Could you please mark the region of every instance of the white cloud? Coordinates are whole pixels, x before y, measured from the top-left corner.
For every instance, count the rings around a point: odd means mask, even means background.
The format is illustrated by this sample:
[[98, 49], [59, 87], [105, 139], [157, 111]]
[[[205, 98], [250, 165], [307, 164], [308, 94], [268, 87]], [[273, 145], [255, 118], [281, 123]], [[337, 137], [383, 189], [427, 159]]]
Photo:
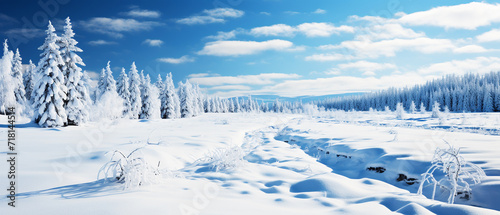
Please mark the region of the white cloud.
[[260, 14], [270, 16], [271, 14], [272, 13], [266, 12], [260, 12]]
[[208, 36], [206, 37], [207, 39], [218, 40], [226, 40], [235, 38], [237, 33], [238, 33], [242, 30], [231, 30], [233, 31], [225, 32], [219, 31], [218, 30], [217, 35]]
[[393, 23], [386, 23], [384, 24], [378, 24], [367, 27], [361, 29], [362, 32], [356, 36], [356, 40], [381, 40], [385, 39], [404, 38], [413, 38], [424, 37], [426, 34], [421, 32], [417, 33], [409, 28], [405, 28], [399, 24]]
[[217, 9], [205, 10], [202, 12], [213, 17], [229, 17], [236, 18], [240, 17], [244, 15], [244, 12], [240, 10], [238, 10], [231, 8], [215, 8]]
[[290, 15], [296, 15], [300, 14], [300, 12], [292, 11], [286, 11], [283, 13]]
[[465, 45], [467, 46], [460, 47], [453, 50], [456, 53], [481, 53], [489, 51], [484, 48], [484, 47], [477, 45]]
[[337, 27], [330, 23], [319, 23], [313, 22], [311, 23], [304, 23], [294, 27], [284, 24], [277, 24], [269, 26], [256, 27], [250, 30], [250, 34], [254, 36], [280, 36], [289, 37], [294, 36], [296, 32], [300, 32], [308, 37], [328, 37], [334, 34], [339, 34], [343, 32], [354, 33], [354, 27], [344, 25]]
[[223, 23], [226, 21], [225, 18], [238, 18], [244, 15], [243, 11], [230, 8], [215, 8], [217, 9], [205, 10], [200, 14], [202, 15], [195, 15], [177, 20], [176, 22], [180, 24], [193, 25], [200, 24]]
[[396, 69], [397, 67], [396, 65], [388, 63], [380, 63], [365, 61], [358, 61], [354, 62], [342, 64], [340, 64], [337, 66], [341, 69], [354, 69], [359, 71], [368, 72], [372, 72], [381, 70], [392, 69]]
[[338, 34], [341, 32], [347, 32], [352, 33], [354, 32], [354, 28], [350, 26], [346, 26], [344, 25], [337, 27], [336, 28], [333, 24], [325, 23], [318, 23], [315, 22], [311, 23], [304, 23], [297, 26], [297, 29], [308, 37], [327, 37], [332, 35], [333, 34]]
[[158, 39], [146, 39], [143, 43], [148, 45], [151, 46], [160, 47], [163, 43], [163, 41]]
[[11, 29], [4, 32], [4, 34], [11, 38], [22, 37], [29, 39], [37, 38], [38, 37], [42, 37], [46, 35], [44, 31], [40, 29], [34, 28], [13, 28], [15, 29]]
[[254, 28], [250, 30], [250, 34], [256, 36], [282, 36], [287, 37], [294, 36], [294, 34], [296, 30], [294, 27], [284, 24], [275, 24], [275, 25], [259, 27]]
[[431, 10], [417, 12], [409, 14], [404, 14], [397, 20], [403, 24], [425, 26], [435, 26], [447, 28], [463, 29], [474, 30], [482, 26], [488, 26], [494, 23], [500, 22], [500, 4], [491, 4], [483, 2], [471, 2], [471, 3], [449, 6], [443, 6], [430, 9]]
[[500, 58], [496, 57], [477, 57], [477, 58], [461, 60], [455, 60], [439, 63], [432, 64], [428, 66], [419, 69], [418, 72], [422, 74], [428, 74], [439, 75], [439, 76], [447, 74], [455, 74], [462, 75], [471, 72], [475, 74], [482, 74], [487, 73], [493, 71], [500, 71]]
[[218, 86], [209, 88], [209, 90], [250, 90], [251, 88], [251, 87], [244, 85], [226, 85], [222, 86]]
[[111, 18], [101, 17], [96, 17], [86, 21], [80, 21], [81, 26], [85, 28], [87, 31], [100, 33], [109, 35], [115, 37], [119, 38], [123, 37], [123, 32], [128, 32], [143, 31], [152, 29], [152, 27], [162, 25], [159, 22], [145, 21], [144, 22], [133, 19]]
[[326, 54], [316, 54], [309, 56], [305, 57], [305, 60], [308, 61], [317, 61], [322, 62], [331, 61], [350, 60], [355, 59], [356, 57], [349, 55], [345, 55], [337, 53], [328, 53]]
[[476, 38], [478, 41], [479, 42], [485, 42], [500, 41], [500, 29], [494, 29], [477, 36]]
[[446, 52], [455, 49], [456, 47], [451, 40], [445, 39], [433, 39], [425, 37], [419, 37], [421, 38], [405, 39], [397, 39], [385, 40], [373, 42], [368, 40], [360, 41], [352, 40], [354, 41], [344, 41], [340, 44], [336, 46], [332, 46], [329, 48], [342, 49], [346, 49], [351, 51], [357, 56], [363, 58], [376, 58], [380, 56], [384, 56], [391, 57], [395, 56], [396, 52], [407, 50], [416, 51], [427, 54], [433, 53]]
[[183, 63], [194, 62], [195, 60], [196, 59], [187, 55], [185, 55], [179, 58], [158, 58], [157, 61], [166, 63], [175, 64], [181, 64]]
[[327, 11], [319, 8], [317, 9], [312, 13], [317, 14], [326, 14], [327, 12]]
[[206, 43], [203, 49], [197, 53], [200, 55], [227, 56], [231, 56], [250, 55], [259, 53], [265, 51], [270, 50], [285, 51], [293, 47], [293, 43], [289, 41], [276, 39], [261, 42], [253, 41], [217, 41]]
[[93, 46], [106, 45], [110, 45], [117, 44], [116, 42], [103, 40], [96, 40], [94, 41], [89, 41], [88, 44]]
[[337, 68], [332, 68], [328, 70], [323, 72], [324, 74], [329, 75], [340, 75], [341, 73], [341, 71]]
[[[194, 74], [189, 74], [188, 77], [190, 78], [194, 78], [203, 77], [210, 76], [210, 74], [208, 73], [192, 73]], [[213, 74], [211, 75], [215, 75], [217, 74]]]
[[126, 13], [126, 15], [133, 17], [138, 17], [155, 18], [159, 18], [161, 15], [161, 13], [157, 11], [147, 10], [143, 9], [139, 9], [135, 8], [137, 9], [132, 9], [132, 10]]
[[202, 24], [221, 23], [225, 22], [225, 20], [221, 18], [217, 18], [208, 16], [193, 16], [185, 18], [176, 21], [178, 22], [176, 23], [189, 25]]
[[197, 83], [204, 86], [211, 86], [234, 85], [246, 85], [244, 84], [253, 85], [264, 85], [275, 84], [275, 80], [279, 80], [292, 79], [300, 78], [301, 76], [296, 74], [274, 73], [264, 73], [256, 75], [250, 75], [228, 76], [192, 77], [188, 80], [193, 83]]

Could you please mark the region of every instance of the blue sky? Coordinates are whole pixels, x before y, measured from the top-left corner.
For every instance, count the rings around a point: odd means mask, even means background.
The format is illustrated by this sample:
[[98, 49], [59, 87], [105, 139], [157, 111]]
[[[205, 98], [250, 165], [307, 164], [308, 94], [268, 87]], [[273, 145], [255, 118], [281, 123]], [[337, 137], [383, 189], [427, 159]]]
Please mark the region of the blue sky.
[[83, 68], [95, 76], [110, 60], [116, 78], [122, 66], [128, 70], [133, 61], [156, 81], [157, 74], [173, 73], [175, 82], [189, 80], [197, 83], [210, 94], [224, 97], [261, 94], [286, 96], [323, 95], [376, 90], [393, 86], [398, 87], [422, 83], [427, 80], [447, 74], [481, 73], [500, 70], [500, 4], [494, 1], [471, 2], [467, 1], [353, 1], [241, 0], [131, 1], [127, 0], [111, 1], [42, 0], [43, 5], [36, 1], [19, 0], [5, 2], [0, 9], [0, 38], [9, 38], [11, 47], [19, 48], [25, 64], [30, 59], [37, 63], [41, 52], [37, 49], [43, 42], [48, 19], [52, 21], [59, 33], [62, 32], [63, 20], [69, 15], [74, 25], [75, 37], [84, 52], [80, 54], [86, 64]]

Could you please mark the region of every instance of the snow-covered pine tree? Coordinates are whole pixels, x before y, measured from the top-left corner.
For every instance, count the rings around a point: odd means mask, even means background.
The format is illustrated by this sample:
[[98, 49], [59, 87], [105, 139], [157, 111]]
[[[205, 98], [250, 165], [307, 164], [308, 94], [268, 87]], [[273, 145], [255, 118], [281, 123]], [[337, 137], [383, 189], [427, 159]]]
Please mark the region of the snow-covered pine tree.
[[4, 50], [2, 59], [0, 61], [0, 114], [5, 114], [9, 113], [8, 107], [15, 107], [16, 103], [16, 98], [14, 93], [15, 91], [15, 86], [13, 83], [13, 78], [11, 74], [12, 72], [12, 65], [13, 53], [8, 50], [7, 39], [4, 42]]
[[410, 105], [409, 112], [412, 114], [416, 113], [416, 106], [414, 101], [411, 101]]
[[165, 119], [169, 119], [176, 118], [180, 117], [178, 113], [178, 112], [180, 108], [179, 100], [178, 96], [176, 92], [171, 73], [168, 73], [166, 76], [165, 83], [163, 91], [160, 96], [161, 102], [161, 117]]
[[35, 78], [34, 75], [36, 71], [36, 67], [32, 62], [30, 59], [28, 67], [26, 69], [24, 74], [23, 75], [23, 82], [25, 89], [25, 96], [27, 103], [32, 104], [31, 97], [32, 92], [34, 87]]
[[494, 102], [496, 111], [500, 111], [500, 86], [497, 86], [495, 92], [495, 97]]
[[82, 79], [83, 75], [82, 70], [78, 65], [85, 66], [80, 56], [78, 56], [77, 52], [82, 52], [82, 50], [76, 46], [79, 43], [73, 38], [75, 34], [72, 29], [72, 25], [68, 16], [65, 21], [66, 25], [64, 27], [64, 33], [60, 38], [58, 44], [60, 46], [61, 56], [64, 62], [65, 63], [61, 66], [61, 70], [65, 78], [65, 85], [68, 91], [67, 98], [64, 106], [67, 112], [68, 120], [68, 125], [78, 125], [87, 122], [89, 119], [89, 114], [91, 102], [89, 91], [85, 83]]
[[229, 104], [228, 110], [230, 113], [234, 113], [235, 111], [235, 107], [233, 99], [230, 99]]
[[234, 112], [237, 112], [235, 113], [240, 112], [241, 112], [241, 107], [239, 102], [239, 98], [237, 96], [235, 99], [235, 105]]
[[493, 93], [493, 87], [489, 84], [485, 86], [483, 104], [483, 112], [493, 112], [494, 110], [494, 103], [492, 95]]
[[141, 109], [142, 104], [141, 97], [141, 91], [140, 89], [141, 81], [135, 62], [133, 62], [130, 70], [128, 76], [130, 80], [129, 88], [130, 96], [130, 110], [128, 111], [130, 114], [130, 118], [133, 119], [138, 119]]
[[34, 104], [34, 120], [42, 127], [57, 127], [64, 126], [67, 122], [66, 110], [64, 108], [64, 101], [67, 96], [67, 89], [64, 83], [64, 76], [59, 67], [64, 64], [64, 62], [60, 54], [59, 47], [56, 43], [59, 37], [55, 34], [55, 30], [50, 21], [49, 20], [48, 29], [46, 30], [47, 36], [43, 45], [38, 48], [43, 51], [37, 68], [38, 78], [32, 95]]
[[194, 98], [192, 85], [190, 84], [188, 80], [187, 79], [185, 83], [180, 82], [179, 85], [179, 90], [180, 108], [181, 116], [182, 118], [186, 118], [193, 117], [194, 115], [194, 103], [195, 99]]
[[12, 60], [12, 75], [13, 79], [12, 80], [15, 87], [15, 91], [14, 92], [18, 106], [18, 108], [17, 112], [22, 113], [26, 108], [27, 103], [26, 102], [25, 94], [26, 94], [23, 82], [22, 67], [22, 59], [19, 52], [19, 48], [18, 50], [17, 48], [14, 56]]
[[440, 104], [436, 101], [434, 101], [434, 105], [432, 107], [432, 113], [431, 117], [434, 118], [439, 118], [440, 112]]
[[95, 100], [95, 96], [93, 99], [92, 95], [96, 95], [95, 94], [92, 90], [96, 91], [95, 90], [91, 85], [91, 80], [87, 72], [84, 70], [82, 74], [82, 79], [81, 77], [82, 82], [87, 89], [88, 89], [90, 98], [89, 102], [90, 106]]
[[[160, 117], [160, 111], [159, 113], [160, 108], [158, 96], [158, 92], [155, 86], [152, 85], [151, 82], [149, 74], [147, 75], [146, 75], [143, 81], [141, 88], [141, 97], [142, 95], [141, 102], [142, 100], [141, 112], [139, 118], [142, 119], [155, 119]], [[142, 71], [141, 74], [143, 74]]]
[[164, 85], [162, 78], [160, 74], [158, 74], [157, 81], [156, 80], [155, 85], [159, 92], [163, 92], [165, 87], [165, 83]]
[[396, 118], [400, 120], [404, 119], [405, 115], [405, 113], [404, 108], [402, 103], [397, 103], [396, 108], [396, 112], [395, 110], [396, 116]]
[[426, 109], [424, 104], [423, 101], [420, 105], [420, 113], [422, 113], [422, 114], [426, 112]]
[[124, 100], [124, 107], [123, 116], [128, 116], [129, 112], [131, 108], [131, 104], [130, 97], [131, 99], [131, 94], [129, 90], [129, 79], [126, 73], [124, 68], [122, 68], [122, 70], [118, 79], [117, 84], [117, 92], [120, 97]]
[[109, 92], [116, 92], [116, 81], [115, 81], [110, 68], [110, 61], [108, 61], [106, 68], [102, 70], [98, 84], [98, 92], [96, 98], [98, 100], [101, 98], [104, 93]]

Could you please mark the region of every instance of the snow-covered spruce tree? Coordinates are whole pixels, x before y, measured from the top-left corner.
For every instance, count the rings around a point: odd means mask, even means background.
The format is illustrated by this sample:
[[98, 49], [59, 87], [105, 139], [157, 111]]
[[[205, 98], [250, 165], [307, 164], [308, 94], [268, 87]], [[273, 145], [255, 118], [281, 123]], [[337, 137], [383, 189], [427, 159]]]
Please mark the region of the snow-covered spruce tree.
[[[15, 91], [14, 92], [18, 106], [18, 108], [17, 112], [21, 113], [22, 112], [23, 112], [26, 107], [25, 88], [23, 83], [22, 66], [22, 59], [19, 52], [19, 48], [18, 50], [17, 48], [14, 56], [12, 60], [12, 74], [13, 80], [12, 80], [15, 87]], [[21, 108], [20, 110], [18, 109]]]
[[64, 76], [59, 67], [64, 64], [60, 54], [59, 47], [56, 43], [59, 37], [55, 34], [55, 30], [50, 21], [49, 20], [48, 29], [46, 30], [47, 36], [43, 45], [38, 49], [43, 51], [37, 67], [38, 79], [35, 85], [32, 96], [33, 98], [34, 116], [35, 122], [39, 124], [42, 127], [59, 127], [67, 124], [67, 118], [66, 111], [64, 108], [64, 100], [66, 99], [67, 89], [64, 83]]
[[117, 84], [117, 92], [120, 97], [124, 100], [124, 104], [123, 116], [127, 117], [131, 108], [131, 100], [130, 102], [131, 95], [129, 89], [129, 79], [126, 73], [124, 68], [122, 68], [122, 70], [118, 79]]
[[204, 112], [203, 109], [204, 109], [203, 104], [203, 95], [200, 89], [198, 84], [195, 84], [193, 87], [194, 98], [195, 112], [195, 116], [200, 115]]
[[416, 113], [416, 106], [414, 101], [411, 101], [410, 105], [409, 112], [412, 114]]
[[494, 103], [496, 111], [500, 111], [500, 86], [497, 86], [495, 92], [495, 96]]
[[138, 119], [141, 109], [142, 104], [141, 97], [141, 92], [140, 88], [141, 84], [141, 81], [135, 62], [133, 62], [130, 70], [128, 76], [130, 80], [129, 86], [130, 98], [130, 110], [128, 111], [130, 115], [129, 115], [131, 119]]
[[178, 113], [177, 113], [180, 108], [179, 99], [177, 94], [175, 88], [172, 78], [172, 74], [168, 73], [166, 76], [164, 89], [163, 90], [160, 95], [161, 105], [161, 118], [168, 119], [176, 118], [180, 117]]
[[432, 107], [432, 113], [431, 117], [434, 118], [439, 118], [440, 112], [440, 104], [436, 101], [435, 101]]
[[102, 69], [101, 74], [99, 78], [98, 85], [98, 87], [96, 95], [96, 100], [99, 100], [100, 98], [104, 93], [113, 91], [116, 92], [116, 81], [115, 81], [110, 68], [110, 62], [109, 60], [105, 69]]
[[160, 118], [160, 102], [158, 98], [158, 91], [155, 86], [154, 87], [151, 83], [149, 73], [144, 79], [144, 80], [141, 86], [141, 93], [142, 99], [141, 97], [142, 104], [139, 119], [153, 119]]
[[185, 83], [180, 82], [179, 85], [179, 90], [180, 108], [181, 118], [186, 118], [193, 117], [195, 113], [194, 112], [194, 99], [193, 90], [192, 86], [189, 82], [187, 79]]
[[81, 80], [82, 82], [89, 92], [90, 100], [89, 99], [89, 104], [92, 105], [95, 100], [95, 97], [93, 97], [93, 95], [95, 96], [95, 92], [93, 91], [95, 91], [94, 87], [91, 86], [91, 80], [87, 72], [84, 70], [82, 74]]
[[36, 67], [32, 62], [30, 59], [29, 64], [25, 71], [23, 75], [23, 82], [25, 89], [25, 96], [28, 104], [29, 102], [30, 106], [32, 104], [31, 97], [32, 92], [34, 87], [35, 77], [34, 75], [36, 71]]
[[239, 102], [239, 98], [237, 96], [235, 99], [235, 105], [234, 112], [237, 112], [235, 113], [240, 112], [241, 112], [241, 107]]
[[12, 65], [13, 53], [8, 50], [7, 40], [5, 40], [4, 45], [4, 50], [2, 59], [0, 61], [0, 114], [5, 114], [9, 113], [8, 108], [16, 106], [16, 98], [14, 93], [15, 91], [15, 85], [13, 84], [12, 69]]
[[159, 92], [163, 92], [165, 87], [165, 83], [164, 85], [162, 78], [160, 74], [158, 74], [157, 80], [154, 85], [155, 85]]
[[107, 119], [115, 119], [119, 118], [123, 116], [123, 100], [118, 94], [116, 90], [116, 82], [113, 77], [112, 72], [110, 68], [110, 62], [108, 61], [106, 69], [103, 69], [101, 76], [99, 80], [99, 84], [96, 95], [96, 100], [95, 104], [93, 108], [93, 114], [94, 120]]
[[77, 52], [82, 52], [82, 50], [76, 46], [79, 43], [73, 38], [75, 34], [72, 29], [72, 24], [68, 16], [65, 21], [66, 25], [64, 27], [64, 33], [57, 42], [60, 47], [61, 55], [64, 63], [61, 67], [61, 70], [65, 78], [65, 85], [68, 91], [67, 98], [65, 101], [64, 106], [66, 110], [68, 118], [68, 125], [79, 125], [88, 121], [91, 102], [89, 91], [87, 87], [82, 79], [83, 75], [82, 70], [78, 65], [85, 66], [82, 59], [78, 56]]
[[492, 86], [488, 84], [485, 89], [483, 103], [483, 112], [493, 112], [494, 110], [493, 92], [493, 88]]
[[396, 108], [396, 112], [395, 110], [396, 116], [396, 118], [401, 120], [404, 119], [405, 115], [405, 113], [404, 108], [402, 103], [397, 103]]
[[422, 114], [426, 112], [426, 109], [424, 103], [422, 102], [420, 106], [420, 113], [422, 113]]

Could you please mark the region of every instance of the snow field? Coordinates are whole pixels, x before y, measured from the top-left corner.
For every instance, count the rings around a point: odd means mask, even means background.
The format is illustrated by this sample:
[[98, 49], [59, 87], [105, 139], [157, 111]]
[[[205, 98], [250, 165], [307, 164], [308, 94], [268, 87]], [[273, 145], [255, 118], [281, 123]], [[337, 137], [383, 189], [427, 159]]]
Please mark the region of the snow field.
[[[500, 196], [500, 163], [498, 147], [499, 136], [429, 129], [422, 127], [412, 128], [393, 126], [403, 123], [393, 117], [359, 112], [356, 120], [364, 122], [339, 122], [340, 115], [335, 118], [327, 115], [316, 117], [296, 115], [263, 113], [259, 114], [239, 113], [235, 114], [206, 114], [193, 118], [166, 120], [120, 120], [86, 124], [82, 126], [53, 129], [39, 128], [36, 124], [19, 122], [18, 134], [19, 140], [19, 207], [13, 210], [7, 208], [5, 198], [0, 201], [0, 209], [17, 214], [39, 213], [70, 214], [134, 214], [138, 213], [167, 214], [499, 214], [497, 201]], [[420, 175], [429, 167], [435, 147], [444, 145], [443, 138], [461, 149], [465, 159], [481, 167], [488, 175], [482, 183], [473, 187], [472, 199], [468, 201], [458, 199], [454, 205], [445, 204], [447, 193], [438, 196], [436, 201], [416, 195], [419, 183], [409, 184], [407, 180], [398, 181], [399, 174], [420, 180]], [[106, 182], [97, 178], [98, 170], [108, 161], [115, 149], [127, 154], [138, 148], [137, 155], [159, 170], [161, 174], [157, 183], [125, 189], [123, 183]], [[421, 124], [432, 124], [436, 120], [422, 116]], [[388, 125], [374, 125], [365, 122], [382, 120]], [[473, 115], [468, 122], [477, 122]], [[429, 190], [424, 190], [424, 194], [429, 198]], [[2, 161], [1, 169], [7, 168]], [[6, 141], [3, 134], [0, 141]]]

